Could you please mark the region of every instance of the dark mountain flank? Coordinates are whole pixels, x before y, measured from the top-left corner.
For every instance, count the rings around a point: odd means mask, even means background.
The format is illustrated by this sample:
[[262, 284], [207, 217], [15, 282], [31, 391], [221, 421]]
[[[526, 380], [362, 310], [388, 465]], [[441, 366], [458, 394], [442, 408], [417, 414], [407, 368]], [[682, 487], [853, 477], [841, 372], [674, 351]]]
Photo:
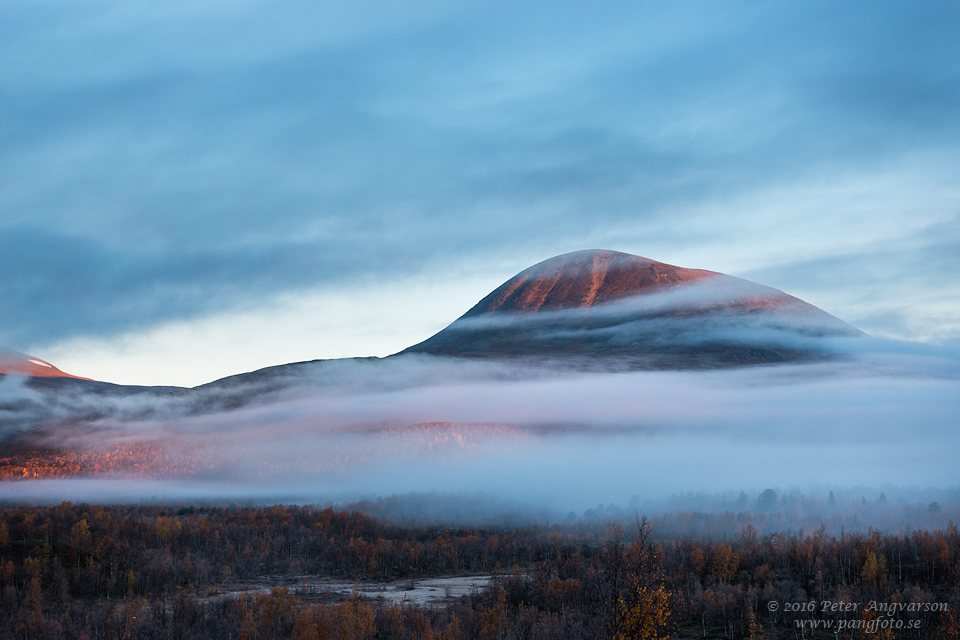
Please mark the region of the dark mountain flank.
[[816, 307], [780, 291], [716, 272], [683, 268], [624, 253], [598, 250], [564, 254], [540, 263], [511, 278], [441, 332], [402, 352], [478, 358], [531, 357], [592, 359], [614, 357], [635, 366], [658, 368], [708, 368], [822, 358], [830, 354], [828, 337], [861, 335], [859, 331]]

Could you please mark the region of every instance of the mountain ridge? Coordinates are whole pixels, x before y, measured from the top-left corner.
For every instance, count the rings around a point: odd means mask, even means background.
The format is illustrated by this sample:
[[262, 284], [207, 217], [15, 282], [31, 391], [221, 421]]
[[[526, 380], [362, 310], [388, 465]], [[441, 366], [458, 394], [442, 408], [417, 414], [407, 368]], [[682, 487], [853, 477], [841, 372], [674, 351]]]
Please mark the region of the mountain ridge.
[[[634, 359], [633, 365], [654, 368], [706, 368], [802, 360], [823, 355], [813, 343], [783, 347], [768, 339], [752, 340], [747, 329], [754, 328], [758, 334], [779, 330], [780, 337], [855, 336], [863, 333], [818, 308], [781, 291], [713, 271], [681, 267], [622, 252], [603, 250], [583, 250], [552, 257], [524, 270], [500, 285], [440, 332], [387, 358], [410, 354], [462, 357], [509, 358], [519, 356], [543, 356], [552, 358], [617, 356]], [[180, 392], [188, 389], [169, 386], [144, 387], [101, 382], [63, 372], [51, 364], [33, 356], [0, 348], [0, 374], [24, 376], [52, 390], [74, 383], [95, 385], [101, 392], [144, 391]], [[322, 361], [306, 360], [236, 374], [195, 387], [201, 389], [299, 374]], [[698, 340], [697, 333], [731, 333], [735, 328], [742, 331], [734, 339]], [[623, 330], [632, 327], [632, 335]]]

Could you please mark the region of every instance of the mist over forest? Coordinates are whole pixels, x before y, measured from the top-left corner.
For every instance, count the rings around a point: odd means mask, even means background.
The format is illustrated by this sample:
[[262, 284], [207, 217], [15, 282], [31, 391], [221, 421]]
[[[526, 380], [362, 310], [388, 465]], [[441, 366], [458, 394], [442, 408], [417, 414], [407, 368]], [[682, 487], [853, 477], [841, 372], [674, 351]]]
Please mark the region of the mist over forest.
[[[24, 480], [0, 483], [0, 499], [38, 501], [234, 500], [349, 503], [369, 497], [436, 492], [472, 495], [482, 492], [566, 517], [571, 510], [579, 517], [599, 505], [647, 505], [644, 510], [744, 511], [765, 488], [778, 488], [782, 500], [801, 493], [824, 502], [827, 493], [810, 487], [828, 487], [855, 512], [861, 497], [873, 504], [884, 490], [889, 506], [953, 500], [923, 487], [956, 488], [956, 451], [960, 450], [960, 361], [948, 350], [863, 338], [842, 338], [833, 357], [817, 362], [718, 370], [645, 371], [611, 361], [604, 370], [570, 361], [518, 360], [503, 362], [418, 355], [316, 362], [239, 376], [191, 390], [136, 388], [113, 394], [109, 388], [76, 385], [48, 391], [8, 375], [0, 384], [3, 435], [7, 443], [46, 452], [48, 463]], [[882, 526], [883, 517], [862, 515], [864, 521]], [[736, 503], [741, 491], [747, 491], [747, 505]], [[884, 486], [921, 488], [885, 491]]]

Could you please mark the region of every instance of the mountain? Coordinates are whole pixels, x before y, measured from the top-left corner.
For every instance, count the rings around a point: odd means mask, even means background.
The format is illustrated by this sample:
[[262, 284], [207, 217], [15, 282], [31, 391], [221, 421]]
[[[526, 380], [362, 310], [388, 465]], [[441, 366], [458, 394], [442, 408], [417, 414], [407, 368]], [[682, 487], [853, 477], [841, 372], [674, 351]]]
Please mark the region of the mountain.
[[[580, 366], [670, 369], [721, 367], [830, 357], [830, 338], [862, 335], [858, 330], [810, 304], [774, 289], [712, 271], [684, 268], [616, 251], [590, 250], [561, 255], [532, 266], [504, 283], [445, 329], [426, 340], [386, 359], [391, 361], [407, 353], [463, 358], [490, 358], [541, 357], [574, 360]], [[26, 354], [0, 349], [0, 373], [31, 377], [29, 387], [54, 393], [63, 388], [79, 389], [105, 396], [151, 395], [181, 398], [188, 413], [213, 411], [242, 406], [253, 397], [271, 394], [329, 367], [332, 361], [312, 361], [280, 365], [224, 378], [190, 390], [176, 387], [142, 387], [98, 382], [65, 373], [49, 363]], [[38, 404], [36, 414], [23, 419], [28, 423], [43, 422], [52, 411], [52, 402]], [[374, 367], [382, 358], [361, 358], [343, 360]]]
[[34, 378], [64, 378], [80, 380], [90, 380], [63, 372], [50, 363], [30, 355], [6, 349], [0, 347], [0, 374], [16, 375]]
[[615, 357], [634, 366], [657, 368], [706, 368], [810, 359], [829, 356], [829, 346], [822, 338], [862, 335], [858, 330], [814, 306], [775, 289], [711, 271], [684, 268], [625, 253], [591, 249], [554, 257], [524, 270], [493, 291], [453, 323], [430, 338], [401, 352], [476, 358], [498, 358], [523, 356], [597, 358]]

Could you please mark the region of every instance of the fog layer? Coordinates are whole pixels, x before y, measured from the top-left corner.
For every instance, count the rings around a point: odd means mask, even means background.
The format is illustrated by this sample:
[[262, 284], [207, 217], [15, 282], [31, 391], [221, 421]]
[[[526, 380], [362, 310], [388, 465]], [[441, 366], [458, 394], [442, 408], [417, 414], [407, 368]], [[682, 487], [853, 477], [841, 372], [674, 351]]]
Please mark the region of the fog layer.
[[[98, 477], [95, 492], [87, 480], [22, 480], [0, 483], [0, 498], [48, 497], [114, 500], [142, 497], [290, 496], [301, 502], [412, 492], [486, 492], [562, 510], [581, 511], [600, 503], [661, 499], [678, 492], [738, 490], [749, 487], [831, 485], [956, 486], [956, 458], [960, 450], [960, 364], [955, 354], [866, 338], [846, 338], [845, 357], [823, 362], [708, 371], [599, 371], [534, 361], [504, 363], [424, 356], [318, 362], [242, 376], [192, 390], [129, 390], [123, 394], [77, 386], [52, 391], [32, 388], [10, 375], [0, 383], [0, 414], [6, 446], [27, 444], [57, 452], [114, 452], [114, 466], [104, 464], [79, 475]], [[123, 454], [131, 463], [115, 462]]]

